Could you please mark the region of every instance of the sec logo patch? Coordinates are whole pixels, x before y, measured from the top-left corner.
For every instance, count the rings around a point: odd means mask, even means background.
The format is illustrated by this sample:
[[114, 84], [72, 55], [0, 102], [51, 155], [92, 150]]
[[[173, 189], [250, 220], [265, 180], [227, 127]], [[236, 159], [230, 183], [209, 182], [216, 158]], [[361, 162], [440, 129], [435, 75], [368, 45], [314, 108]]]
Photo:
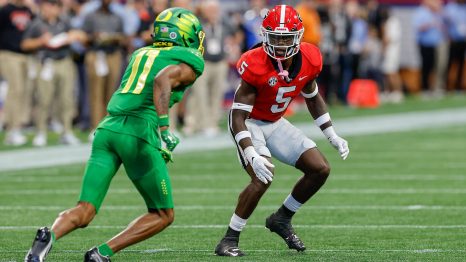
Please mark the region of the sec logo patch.
[[272, 87], [276, 85], [278, 81], [276, 77], [274, 76], [273, 76], [268, 80], [268, 84]]

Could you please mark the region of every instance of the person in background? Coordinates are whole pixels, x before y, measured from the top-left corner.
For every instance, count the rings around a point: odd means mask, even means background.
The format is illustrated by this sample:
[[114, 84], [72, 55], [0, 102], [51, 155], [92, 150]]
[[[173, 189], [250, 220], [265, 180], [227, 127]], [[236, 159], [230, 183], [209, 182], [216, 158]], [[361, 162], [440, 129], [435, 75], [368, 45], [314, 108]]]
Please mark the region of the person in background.
[[298, 5], [296, 9], [300, 15], [302, 19], [304, 27], [304, 33], [302, 41], [305, 42], [311, 43], [315, 45], [319, 46], [321, 38], [321, 25], [319, 15], [316, 9], [316, 5], [315, 0], [302, 0], [300, 4]]
[[244, 25], [245, 33], [246, 48], [249, 49], [262, 41], [260, 34], [260, 29], [263, 18], [267, 12], [266, 4], [266, 0], [251, 0], [250, 3], [251, 9], [247, 10], [244, 14], [243, 25]]
[[6, 128], [6, 134], [4, 142], [7, 145], [20, 146], [26, 143], [27, 139], [22, 133], [21, 129], [25, 119], [29, 107], [29, 96], [24, 94], [30, 93], [27, 89], [29, 88], [28, 77], [28, 57], [21, 48], [20, 45], [24, 32], [32, 19], [33, 14], [30, 8], [26, 6], [26, 0], [11, 0], [0, 9], [0, 71], [9, 86], [4, 106], [4, 113]]
[[201, 15], [200, 17], [206, 34], [205, 51], [204, 55], [205, 63], [205, 73], [196, 81], [187, 101], [185, 126], [183, 130], [186, 135], [190, 135], [197, 132], [200, 132], [207, 136], [216, 136], [219, 132], [219, 121], [221, 117], [222, 104], [225, 91], [228, 66], [226, 59], [225, 46], [228, 38], [232, 39], [234, 31], [226, 20], [222, 18], [219, 0], [206, 0], [201, 3], [200, 10]]
[[466, 50], [466, 0], [450, 0], [444, 9], [444, 15], [446, 22], [448, 30], [448, 34], [450, 41], [449, 56], [448, 65], [449, 71], [453, 71], [452, 65], [456, 63], [456, 72], [453, 72], [454, 79], [452, 85], [451, 83], [452, 89], [461, 90], [463, 81], [463, 72]]
[[[353, 80], [360, 77], [359, 67], [361, 55], [364, 47], [366, 43], [368, 35], [368, 25], [365, 19], [366, 15], [364, 9], [362, 9], [357, 1], [349, 1], [346, 6], [348, 15], [351, 20], [352, 26], [351, 25], [352, 30], [348, 45], [349, 51], [351, 55], [351, 73], [351, 80]], [[344, 81], [345, 90], [349, 87], [349, 82], [347, 77]]]
[[61, 143], [73, 145], [79, 144], [79, 140], [74, 136], [72, 129], [72, 121], [75, 110], [74, 90], [76, 74], [70, 51], [70, 43], [79, 40], [83, 42], [87, 39], [83, 32], [71, 29], [70, 22], [60, 16], [62, 11], [60, 0], [41, 0], [40, 5], [40, 15], [35, 18], [24, 33], [21, 48], [27, 52], [35, 52], [36, 57], [39, 62], [37, 85], [38, 104], [36, 120], [37, 133], [33, 141], [33, 146], [45, 146], [47, 143], [47, 121], [49, 118], [52, 104], [60, 107], [59, 113], [63, 131], [61, 138]]
[[[89, 50], [86, 55], [85, 61], [88, 79], [91, 113], [91, 128], [93, 131], [106, 114], [105, 108], [117, 86], [121, 74], [122, 60], [122, 49], [125, 45], [125, 38], [123, 32], [123, 21], [121, 17], [111, 12], [109, 8], [112, 0], [102, 0], [102, 5], [95, 13], [91, 13], [85, 18], [82, 29], [88, 34], [89, 44]], [[93, 137], [91, 132], [90, 139]]]
[[386, 8], [381, 11], [383, 33], [382, 36], [382, 41], [384, 49], [383, 54], [382, 70], [385, 77], [385, 90], [385, 101], [395, 103], [399, 103], [403, 101], [404, 97], [402, 90], [402, 81], [399, 72], [401, 49], [402, 31], [401, 24], [398, 18], [392, 14], [392, 12]]
[[435, 86], [431, 84], [430, 78], [435, 69], [436, 64], [442, 62], [436, 60], [436, 52], [440, 45], [445, 41], [443, 32], [444, 26], [440, 12], [441, 6], [441, 2], [438, 0], [423, 0], [422, 5], [418, 7], [413, 16], [413, 23], [416, 34], [416, 38], [420, 53], [421, 61], [421, 88], [425, 95], [431, 95], [435, 91]]

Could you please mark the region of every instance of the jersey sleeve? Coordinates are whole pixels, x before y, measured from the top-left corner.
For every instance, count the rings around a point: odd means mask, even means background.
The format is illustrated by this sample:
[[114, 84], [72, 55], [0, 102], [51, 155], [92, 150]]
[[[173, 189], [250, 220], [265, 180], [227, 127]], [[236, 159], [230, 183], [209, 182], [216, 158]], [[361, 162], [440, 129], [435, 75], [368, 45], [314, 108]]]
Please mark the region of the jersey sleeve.
[[254, 66], [251, 59], [250, 52], [247, 52], [241, 56], [237, 63], [237, 70], [242, 79], [249, 84], [254, 86], [256, 76], [255, 75], [252, 67]]
[[302, 47], [301, 47], [304, 54], [305, 58], [311, 66], [313, 76], [314, 80], [320, 73], [322, 71], [323, 61], [321, 53], [318, 47], [312, 44], [306, 43], [301, 43]]
[[198, 50], [191, 48], [179, 47], [174, 50], [175, 60], [188, 65], [193, 69], [196, 74], [197, 78], [198, 77], [203, 73], [205, 64], [202, 55]]

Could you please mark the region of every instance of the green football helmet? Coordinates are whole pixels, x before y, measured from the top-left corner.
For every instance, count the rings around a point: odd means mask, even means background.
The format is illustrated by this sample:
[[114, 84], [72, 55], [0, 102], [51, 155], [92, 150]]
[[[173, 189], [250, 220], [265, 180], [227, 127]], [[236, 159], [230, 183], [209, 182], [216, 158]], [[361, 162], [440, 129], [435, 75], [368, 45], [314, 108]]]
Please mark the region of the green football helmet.
[[153, 29], [154, 27], [153, 36], [154, 46], [158, 47], [177, 46], [187, 47], [197, 49], [203, 54], [204, 52], [203, 42], [205, 37], [202, 26], [198, 19], [191, 11], [181, 8], [176, 7], [167, 9], [160, 13], [155, 19]]

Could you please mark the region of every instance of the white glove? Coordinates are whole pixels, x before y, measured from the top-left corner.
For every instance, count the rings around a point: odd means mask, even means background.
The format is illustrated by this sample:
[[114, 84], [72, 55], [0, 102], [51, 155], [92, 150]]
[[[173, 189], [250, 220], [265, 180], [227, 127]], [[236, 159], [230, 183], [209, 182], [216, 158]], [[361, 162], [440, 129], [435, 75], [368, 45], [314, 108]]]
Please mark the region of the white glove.
[[322, 131], [334, 148], [338, 150], [341, 157], [344, 161], [348, 156], [349, 152], [348, 142], [344, 139], [338, 136], [335, 132], [332, 126], [331, 126]]
[[244, 150], [244, 154], [248, 162], [250, 163], [257, 178], [265, 184], [267, 184], [272, 181], [273, 175], [271, 171], [266, 167], [269, 167], [274, 168], [274, 165], [271, 163], [265, 158], [259, 155], [252, 146], [250, 146], [245, 149]]

